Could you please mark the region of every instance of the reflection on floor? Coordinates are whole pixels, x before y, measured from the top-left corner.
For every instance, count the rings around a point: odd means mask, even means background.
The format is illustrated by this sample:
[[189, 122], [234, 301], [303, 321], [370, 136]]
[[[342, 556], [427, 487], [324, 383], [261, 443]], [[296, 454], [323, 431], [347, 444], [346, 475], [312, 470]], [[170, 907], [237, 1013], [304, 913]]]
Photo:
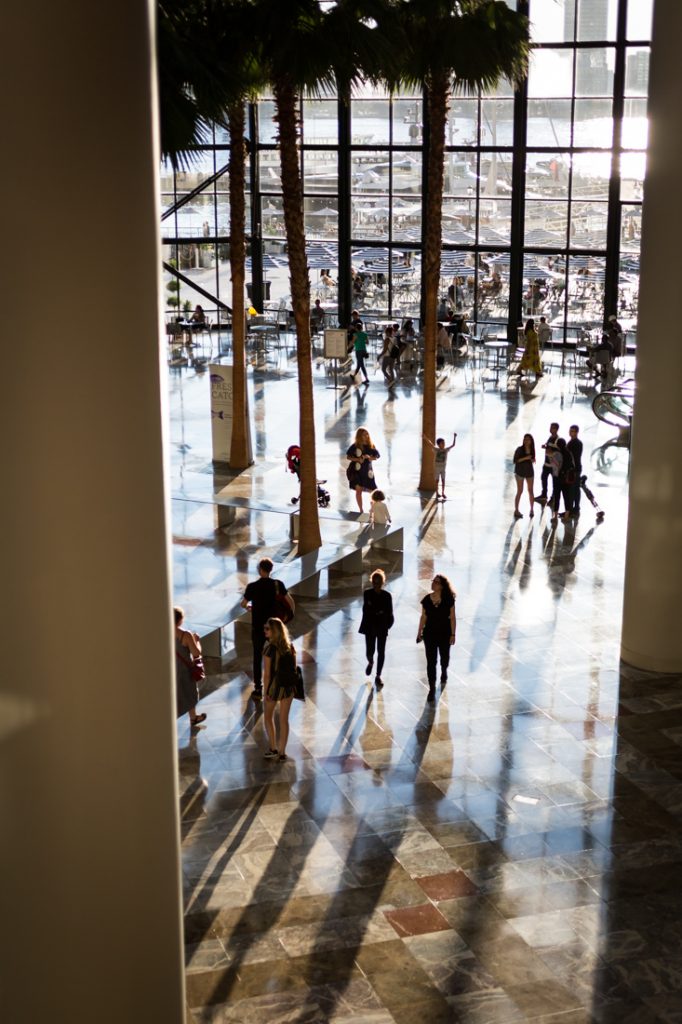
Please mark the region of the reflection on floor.
[[[211, 680], [206, 727], [193, 735], [179, 722], [189, 1019], [198, 1022], [466, 1022], [670, 1022], [682, 1019], [681, 862], [682, 685], [679, 679], [643, 679], [618, 662], [626, 504], [627, 452], [611, 446], [591, 413], [589, 385], [553, 370], [536, 386], [511, 387], [460, 372], [445, 379], [439, 391], [439, 433], [459, 432], [448, 466], [448, 503], [419, 502], [414, 492], [419, 442], [419, 391], [407, 385], [388, 395], [376, 376], [367, 392], [334, 393], [316, 378], [320, 475], [328, 477], [334, 510], [352, 508], [340, 457], [358, 426], [367, 426], [382, 454], [376, 473], [394, 512], [420, 523], [407, 534], [403, 561], [387, 565], [396, 611], [380, 693], [367, 684], [359, 615], [364, 580], [350, 576], [319, 600], [301, 600], [295, 627], [309, 698], [293, 708], [289, 763], [265, 762], [260, 710], [249, 701], [248, 659]], [[284, 508], [293, 491], [282, 454], [295, 437], [285, 411], [296, 404], [296, 378], [285, 368], [255, 377], [257, 466], [233, 480], [213, 479], [206, 382], [189, 371], [171, 381], [174, 497], [209, 502], [215, 493]], [[586, 470], [607, 517], [600, 526], [585, 499], [580, 520], [552, 528], [545, 513], [513, 522], [510, 456], [526, 430], [542, 443], [552, 419], [581, 425]], [[449, 680], [434, 706], [427, 704], [423, 647], [415, 645], [419, 603], [435, 570], [450, 575], [457, 590], [458, 631]], [[181, 563], [184, 592], [211, 573], [252, 577], [259, 553], [286, 549], [286, 538], [263, 536], [257, 525], [210, 548], [211, 515], [204, 510], [197, 536], [213, 555]], [[186, 552], [188, 532], [176, 518], [179, 547]]]

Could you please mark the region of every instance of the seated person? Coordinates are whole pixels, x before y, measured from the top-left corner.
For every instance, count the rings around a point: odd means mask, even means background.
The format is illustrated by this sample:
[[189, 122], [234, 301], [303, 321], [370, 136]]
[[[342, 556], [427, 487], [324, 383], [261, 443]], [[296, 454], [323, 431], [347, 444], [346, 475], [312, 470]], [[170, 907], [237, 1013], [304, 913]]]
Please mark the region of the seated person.
[[543, 349], [550, 339], [552, 335], [552, 331], [549, 325], [547, 324], [545, 316], [541, 316], [537, 329], [538, 340], [540, 348]]
[[436, 340], [437, 344], [437, 365], [442, 366], [446, 356], [452, 356], [452, 340], [450, 335], [442, 322], [439, 322]]
[[206, 325], [206, 318], [205, 313], [201, 305], [197, 304], [193, 313], [190, 319], [190, 323], [196, 328]]
[[585, 364], [598, 376], [605, 377], [612, 363], [614, 354], [612, 345], [607, 335], [603, 334], [600, 342], [594, 345]]

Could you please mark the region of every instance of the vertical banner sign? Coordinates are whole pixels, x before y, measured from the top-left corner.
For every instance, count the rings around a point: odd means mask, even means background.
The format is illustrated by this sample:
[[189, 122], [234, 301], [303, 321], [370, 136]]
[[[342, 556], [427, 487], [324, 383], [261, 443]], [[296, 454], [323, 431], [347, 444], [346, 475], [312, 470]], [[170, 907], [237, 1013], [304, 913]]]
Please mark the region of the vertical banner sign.
[[233, 390], [232, 367], [218, 364], [209, 364], [209, 370], [211, 406], [212, 444], [213, 462], [229, 462], [232, 428], [233, 404]]
[[[232, 366], [220, 364], [209, 364], [209, 371], [213, 462], [229, 463], [233, 418], [233, 373]], [[248, 457], [251, 462], [253, 458], [251, 435], [251, 428], [247, 397], [246, 420]]]

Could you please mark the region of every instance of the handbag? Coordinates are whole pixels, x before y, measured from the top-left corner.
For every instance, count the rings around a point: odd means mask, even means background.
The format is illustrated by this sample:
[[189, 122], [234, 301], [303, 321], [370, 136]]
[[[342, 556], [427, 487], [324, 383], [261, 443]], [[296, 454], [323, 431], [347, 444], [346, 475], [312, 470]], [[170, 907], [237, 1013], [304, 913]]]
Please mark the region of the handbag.
[[177, 655], [184, 663], [189, 668], [192, 681], [198, 683], [204, 680], [206, 677], [205, 667], [201, 656], [191, 660], [176, 652]]
[[285, 624], [289, 623], [293, 618], [293, 612], [289, 603], [283, 593], [281, 593], [279, 581], [275, 581], [276, 587], [276, 593], [273, 606], [273, 618], [277, 618]]
[[306, 697], [305, 694], [303, 677], [301, 669], [298, 665], [296, 668], [296, 681], [294, 694], [294, 698], [301, 701], [305, 701]]

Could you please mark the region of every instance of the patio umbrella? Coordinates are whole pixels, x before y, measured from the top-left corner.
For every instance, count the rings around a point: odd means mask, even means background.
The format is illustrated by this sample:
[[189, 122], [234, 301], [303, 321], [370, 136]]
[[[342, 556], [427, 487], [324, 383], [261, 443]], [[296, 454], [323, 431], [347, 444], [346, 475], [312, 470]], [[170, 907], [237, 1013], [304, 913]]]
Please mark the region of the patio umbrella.
[[543, 228], [534, 228], [525, 233], [525, 244], [530, 246], [537, 245], [558, 245], [565, 243], [565, 239], [560, 235]]
[[338, 265], [338, 259], [332, 256], [320, 254], [313, 254], [307, 259], [309, 269], [327, 269], [336, 268]]

